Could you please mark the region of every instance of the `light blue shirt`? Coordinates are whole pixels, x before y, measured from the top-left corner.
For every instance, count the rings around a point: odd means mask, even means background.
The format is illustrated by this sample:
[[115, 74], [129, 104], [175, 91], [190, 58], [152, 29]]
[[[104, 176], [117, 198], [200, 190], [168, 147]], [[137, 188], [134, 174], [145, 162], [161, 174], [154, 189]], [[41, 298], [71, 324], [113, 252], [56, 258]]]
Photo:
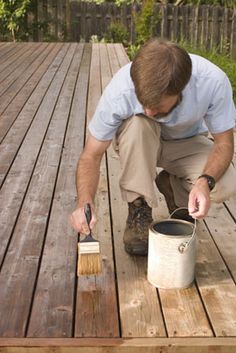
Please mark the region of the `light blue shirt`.
[[[190, 80], [186, 86], [182, 93], [183, 97], [181, 103], [169, 114], [165, 117], [158, 119], [158, 121], [161, 125], [161, 132], [162, 138], [166, 140], [186, 138], [207, 132], [216, 133], [220, 133], [232, 128], [235, 126], [236, 112], [232, 96], [232, 89], [228, 78], [222, 70], [209, 61], [199, 56], [190, 54], [192, 62], [192, 74]], [[117, 72], [105, 89], [100, 100], [94, 115], [89, 125], [89, 132], [98, 140], [111, 140], [114, 136], [122, 121], [133, 115], [144, 114], [144, 110], [135, 93], [135, 89], [130, 74], [131, 63], [128, 63]]]

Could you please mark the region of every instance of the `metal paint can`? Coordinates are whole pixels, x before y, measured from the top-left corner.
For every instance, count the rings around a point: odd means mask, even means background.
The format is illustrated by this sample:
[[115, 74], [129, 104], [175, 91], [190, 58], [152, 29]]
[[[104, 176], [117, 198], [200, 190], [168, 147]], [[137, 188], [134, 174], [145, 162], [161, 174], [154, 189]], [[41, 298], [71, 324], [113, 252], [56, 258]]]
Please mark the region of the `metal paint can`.
[[152, 223], [149, 230], [148, 261], [148, 272], [147, 277], [149, 282], [158, 288], [168, 289], [175, 288], [185, 288], [190, 286], [194, 280], [194, 276], [196, 259], [196, 220], [194, 224], [183, 220], [173, 219], [168, 219]]

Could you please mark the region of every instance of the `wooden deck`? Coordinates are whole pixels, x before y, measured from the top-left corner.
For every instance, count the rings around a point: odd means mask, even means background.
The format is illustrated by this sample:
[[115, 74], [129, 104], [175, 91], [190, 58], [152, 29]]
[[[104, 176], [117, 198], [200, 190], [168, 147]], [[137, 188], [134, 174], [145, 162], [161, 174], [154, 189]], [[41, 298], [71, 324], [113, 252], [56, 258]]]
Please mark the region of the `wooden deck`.
[[[91, 118], [102, 91], [115, 72], [129, 60], [120, 44], [30, 43], [13, 44], [1, 42], [0, 51], [0, 245], [0, 352], [15, 353], [29, 352], [92, 353], [109, 352], [210, 353], [236, 353], [236, 347], [236, 194], [227, 203], [213, 206], [206, 220], [198, 225], [198, 254], [195, 283], [191, 288], [180, 290], [156, 290], [146, 279], [146, 258], [131, 257], [124, 252], [122, 238], [128, 206], [121, 200], [118, 184], [119, 160], [110, 148], [102, 162], [100, 182], [96, 202], [99, 221], [95, 233], [101, 242], [103, 272], [100, 276], [76, 277], [77, 251], [77, 236], [68, 223], [68, 216], [76, 205], [75, 170], [77, 161], [84, 144], [87, 121]], [[155, 219], [167, 218], [168, 214], [162, 196], [157, 194], [161, 205], [155, 212]]]

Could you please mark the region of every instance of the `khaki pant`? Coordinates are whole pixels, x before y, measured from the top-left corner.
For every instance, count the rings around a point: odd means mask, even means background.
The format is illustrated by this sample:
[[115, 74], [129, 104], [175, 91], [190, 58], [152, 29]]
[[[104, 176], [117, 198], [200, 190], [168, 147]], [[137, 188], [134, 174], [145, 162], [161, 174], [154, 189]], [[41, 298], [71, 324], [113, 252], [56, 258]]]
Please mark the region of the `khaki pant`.
[[[203, 135], [198, 135], [190, 138], [178, 140], [165, 141], [160, 138], [160, 124], [153, 120], [144, 116], [134, 116], [124, 121], [119, 129], [113, 142], [113, 146], [120, 157], [121, 170], [120, 179], [120, 187], [123, 201], [131, 202], [142, 195], [151, 207], [157, 207], [157, 200], [155, 194], [155, 186], [154, 182], [156, 177], [157, 171], [156, 167], [161, 167], [170, 173], [170, 180], [174, 193], [175, 202], [178, 207], [186, 207], [188, 203], [188, 195], [196, 178], [201, 175], [209, 154], [213, 146], [213, 142]], [[231, 165], [226, 172], [217, 183], [210, 195], [213, 202], [221, 202], [229, 198], [236, 190], [236, 169]]]

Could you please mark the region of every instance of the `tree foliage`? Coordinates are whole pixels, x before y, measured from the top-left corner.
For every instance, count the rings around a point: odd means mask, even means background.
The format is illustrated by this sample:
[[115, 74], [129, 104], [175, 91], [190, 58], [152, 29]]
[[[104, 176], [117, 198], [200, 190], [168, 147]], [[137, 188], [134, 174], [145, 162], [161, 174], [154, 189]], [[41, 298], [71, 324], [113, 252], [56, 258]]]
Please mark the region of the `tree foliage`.
[[141, 10], [139, 11], [133, 11], [133, 13], [136, 35], [136, 44], [142, 44], [144, 43], [154, 35], [155, 35], [155, 31], [158, 23], [160, 21], [160, 17], [159, 13], [156, 12], [155, 7], [155, 1], [153, 0], [146, 0], [142, 3]]
[[31, 0], [0, 0], [0, 11], [1, 31], [7, 30], [11, 33], [13, 41], [16, 41], [17, 37], [17, 34], [21, 25], [23, 24], [27, 10], [29, 7]]
[[171, 4], [180, 5], [185, 5], [189, 4], [194, 5], [216, 5], [224, 7], [232, 7], [236, 5], [235, 2], [235, 0], [157, 0], [157, 3], [161, 3], [165, 5], [169, 3]]
[[[171, 4], [175, 4], [176, 6], [181, 5], [185, 5], [189, 4], [196, 5], [216, 5], [224, 7], [235, 7], [235, 0], [155, 0], [156, 3], [160, 3], [164, 5]], [[89, 2], [94, 2], [98, 4], [100, 4], [106, 2], [112, 2], [119, 6], [123, 4], [128, 4], [126, 5], [137, 3], [135, 4], [140, 4], [145, 3], [146, 0], [83, 0]]]

